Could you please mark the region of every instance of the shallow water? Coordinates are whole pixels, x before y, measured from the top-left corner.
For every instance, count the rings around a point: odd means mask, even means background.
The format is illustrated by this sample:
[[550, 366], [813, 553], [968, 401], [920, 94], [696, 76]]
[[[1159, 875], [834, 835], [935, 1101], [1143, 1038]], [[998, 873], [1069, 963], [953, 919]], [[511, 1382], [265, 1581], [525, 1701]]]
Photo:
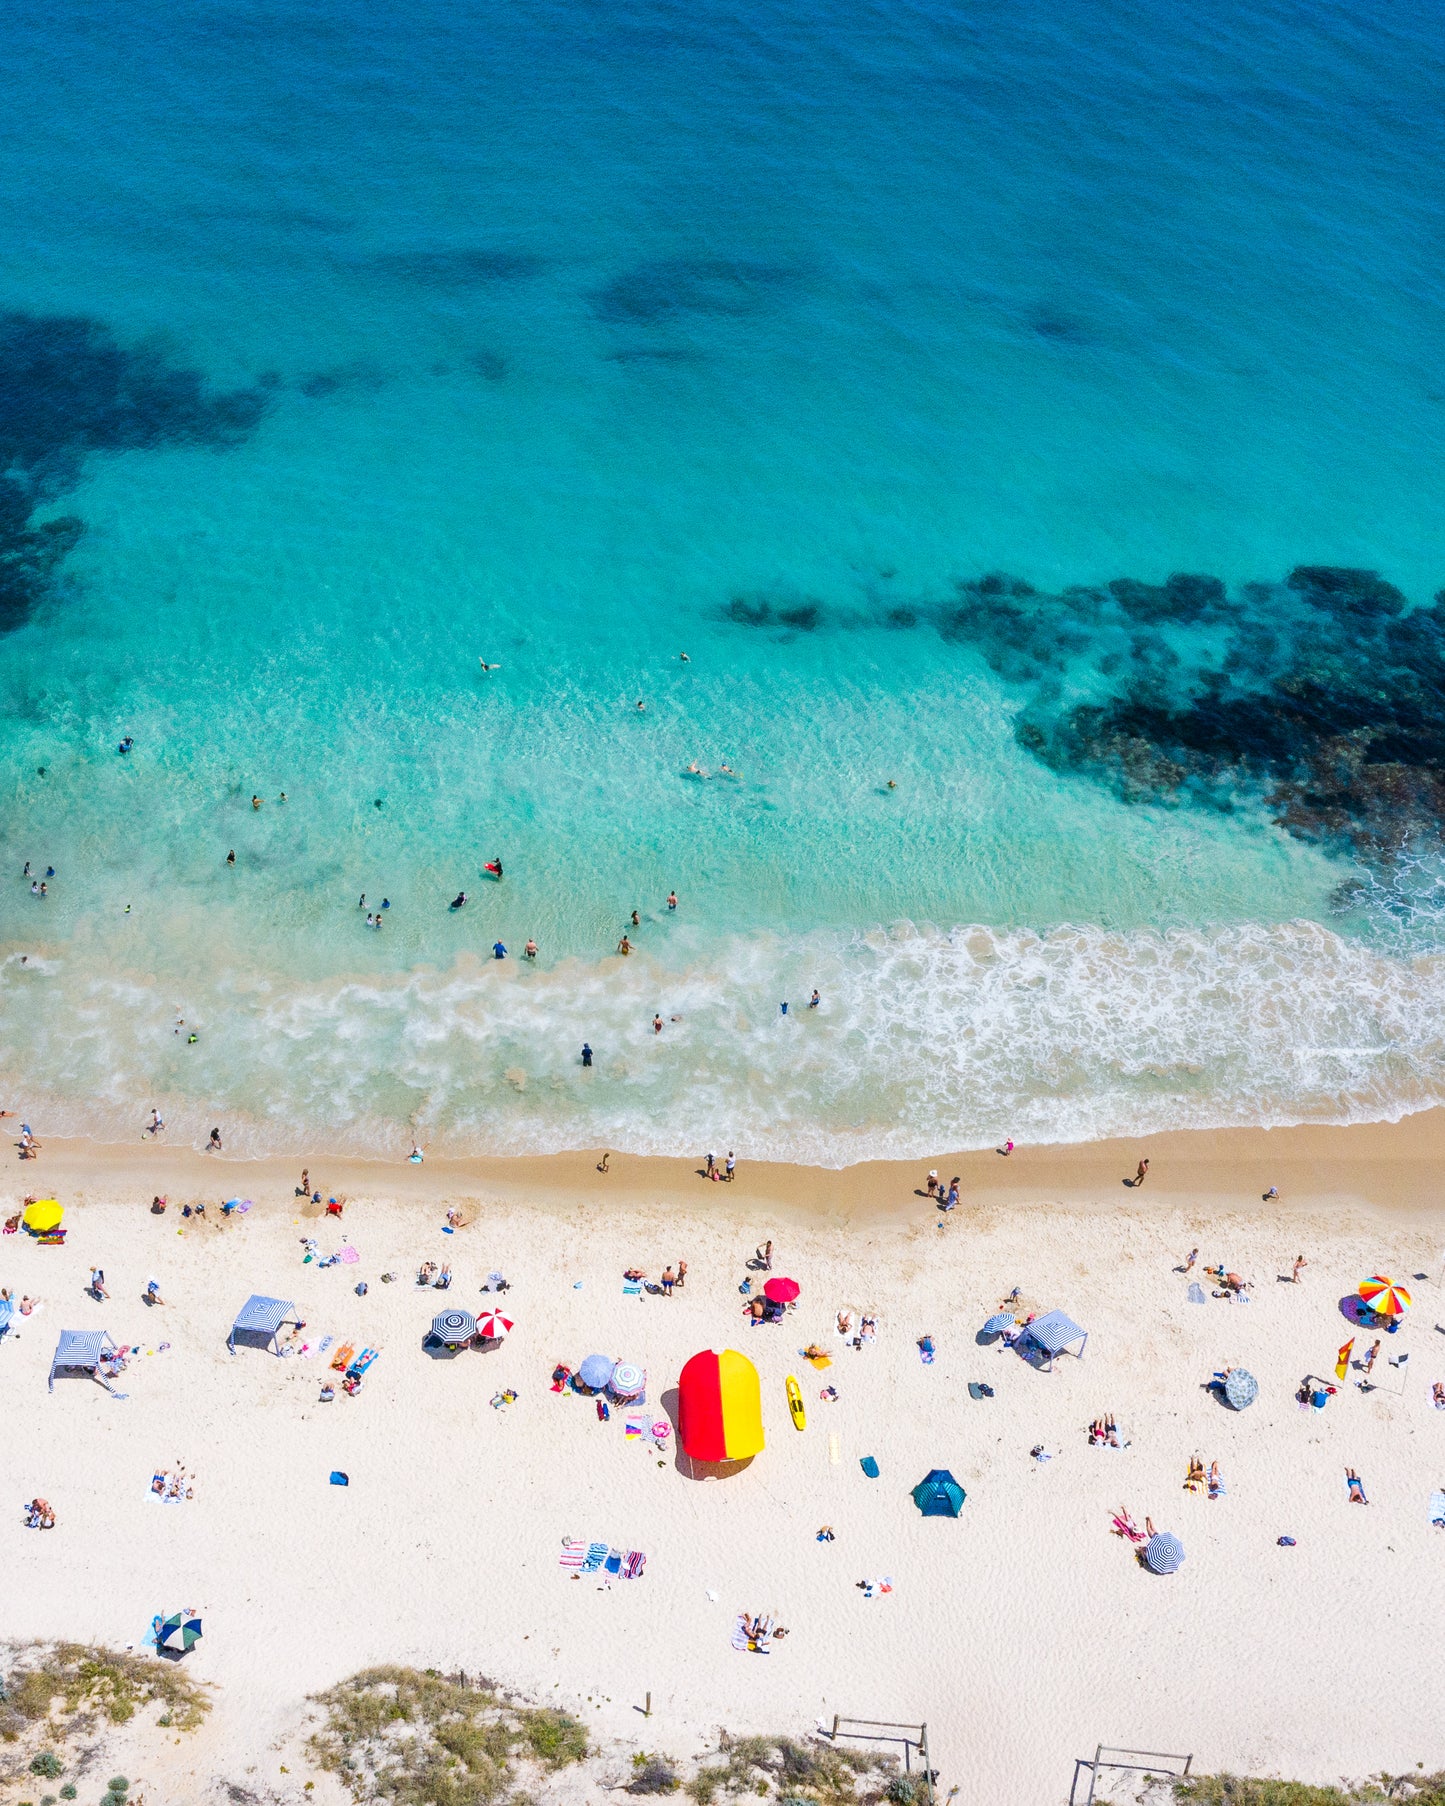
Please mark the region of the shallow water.
[[[1427, 248], [1440, 227], [1438, 53], [1425, 16], [1272, 8], [835, 8], [823, 22], [769, 7], [413, 7], [394, 20], [335, 6], [148, 4], [125, 12], [78, 4], [0, 26], [14, 83], [1, 136], [0, 306], [35, 317], [2, 370], [12, 463], [34, 483], [32, 526], [64, 513], [85, 527], [68, 555], [15, 590], [0, 653], [0, 1073], [53, 1126], [129, 1129], [152, 1101], [186, 1125], [224, 1119], [238, 1145], [495, 1147], [732, 1145], [812, 1159], [1192, 1123], [1393, 1115], [1442, 1097], [1434, 891], [1423, 876], [1384, 878], [1341, 914], [1350, 854], [1282, 831], [1252, 794], [1164, 805], [1040, 761], [1014, 734], [1053, 680], [1010, 668], [1005, 632], [940, 633], [956, 583], [1002, 567], [1043, 590], [1186, 570], [1277, 583], [1300, 562], [1376, 567], [1421, 605], [1440, 582], [1440, 291]], [[1126, 636], [1114, 685], [1148, 700], [1178, 685], [1164, 632]], [[1281, 609], [1276, 590], [1243, 605], [1267, 628]], [[1077, 658], [1103, 664], [1080, 603]], [[611, 953], [635, 906], [637, 955]], [[19, 871], [58, 871], [43, 903]], [[369, 932], [358, 895], [392, 906]], [[72, 315], [98, 323], [80, 356]]]

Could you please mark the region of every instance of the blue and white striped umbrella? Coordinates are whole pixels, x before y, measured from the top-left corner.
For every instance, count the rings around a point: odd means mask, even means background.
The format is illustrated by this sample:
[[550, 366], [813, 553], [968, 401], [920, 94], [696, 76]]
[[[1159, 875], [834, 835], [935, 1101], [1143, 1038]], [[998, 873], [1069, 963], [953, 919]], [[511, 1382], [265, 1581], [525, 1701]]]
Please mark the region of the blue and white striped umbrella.
[[1014, 1326], [1016, 1321], [1015, 1316], [1011, 1313], [1001, 1312], [989, 1317], [984, 1326], [984, 1334], [996, 1334]]
[[1171, 1574], [1179, 1568], [1185, 1557], [1184, 1549], [1178, 1538], [1168, 1532], [1158, 1532], [1150, 1539], [1144, 1550], [1144, 1560], [1151, 1570], [1162, 1575]]
[[460, 1308], [453, 1308], [439, 1314], [433, 1319], [432, 1334], [436, 1339], [449, 1346], [461, 1345], [471, 1340], [476, 1332], [476, 1321], [472, 1314]]

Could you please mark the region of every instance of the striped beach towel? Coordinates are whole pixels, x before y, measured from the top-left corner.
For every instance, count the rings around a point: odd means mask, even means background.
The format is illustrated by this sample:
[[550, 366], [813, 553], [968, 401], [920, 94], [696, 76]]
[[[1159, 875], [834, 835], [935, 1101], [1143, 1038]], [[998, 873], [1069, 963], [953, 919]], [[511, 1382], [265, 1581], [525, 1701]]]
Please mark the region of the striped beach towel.
[[585, 1539], [564, 1538], [558, 1564], [566, 1569], [581, 1570], [586, 1559], [587, 1545]]
[[1429, 1505], [1429, 1520], [1432, 1525], [1445, 1528], [1445, 1491], [1436, 1490], [1430, 1494]]
[[628, 1580], [641, 1577], [646, 1560], [645, 1554], [638, 1551], [629, 1551], [625, 1557], [622, 1565], [621, 1574], [622, 1578]]
[[583, 1572], [591, 1573], [600, 1569], [608, 1554], [608, 1547], [606, 1543], [593, 1541], [588, 1547], [583, 1566]]

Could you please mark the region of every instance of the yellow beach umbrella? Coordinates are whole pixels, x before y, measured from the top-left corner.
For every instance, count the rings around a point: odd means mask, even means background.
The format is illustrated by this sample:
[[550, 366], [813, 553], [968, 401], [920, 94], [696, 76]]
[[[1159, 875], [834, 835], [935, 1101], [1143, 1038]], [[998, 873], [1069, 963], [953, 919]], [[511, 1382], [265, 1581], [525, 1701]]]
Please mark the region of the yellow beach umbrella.
[[47, 1233], [59, 1226], [65, 1213], [58, 1201], [53, 1200], [37, 1200], [25, 1208], [22, 1220], [27, 1228], [37, 1234]]
[[1363, 1303], [1372, 1311], [1378, 1314], [1394, 1317], [1404, 1314], [1410, 1307], [1412, 1301], [1409, 1291], [1386, 1278], [1376, 1275], [1362, 1282], [1357, 1291]]

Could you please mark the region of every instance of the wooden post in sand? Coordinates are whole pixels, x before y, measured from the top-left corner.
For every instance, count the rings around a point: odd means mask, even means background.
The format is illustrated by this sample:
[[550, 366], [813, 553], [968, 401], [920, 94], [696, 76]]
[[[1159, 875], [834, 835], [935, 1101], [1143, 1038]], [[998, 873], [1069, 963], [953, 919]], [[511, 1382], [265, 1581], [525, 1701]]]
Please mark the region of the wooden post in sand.
[[651, 1695], [650, 1690], [645, 1693], [645, 1698], [644, 1717], [651, 1717]]

